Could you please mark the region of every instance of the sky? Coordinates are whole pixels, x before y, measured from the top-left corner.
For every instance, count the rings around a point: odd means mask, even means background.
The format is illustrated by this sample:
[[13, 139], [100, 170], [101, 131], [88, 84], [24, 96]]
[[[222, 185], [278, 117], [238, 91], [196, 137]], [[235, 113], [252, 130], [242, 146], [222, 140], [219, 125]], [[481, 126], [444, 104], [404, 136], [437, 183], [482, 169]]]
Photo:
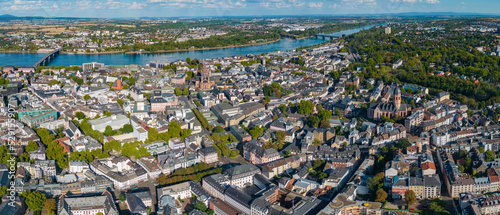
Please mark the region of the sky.
[[71, 17], [116, 18], [152, 17], [219, 16], [252, 16], [287, 15], [332, 15], [355, 14], [378, 14], [416, 12], [446, 12], [469, 13], [500, 14], [500, 0], [141, 0], [11, 0], [0, 0], [0, 14], [9, 14], [17, 16]]

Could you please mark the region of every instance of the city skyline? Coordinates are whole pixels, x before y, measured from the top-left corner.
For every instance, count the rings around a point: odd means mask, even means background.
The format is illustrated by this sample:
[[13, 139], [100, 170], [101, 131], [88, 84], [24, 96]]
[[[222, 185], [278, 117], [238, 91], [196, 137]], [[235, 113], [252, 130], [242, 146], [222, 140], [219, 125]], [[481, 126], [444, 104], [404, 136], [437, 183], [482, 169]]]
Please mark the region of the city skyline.
[[467, 0], [460, 1], [446, 0], [314, 0], [310, 1], [298, 0], [181, 0], [147, 0], [143, 1], [133, 0], [117, 1], [71, 0], [67, 1], [51, 0], [35, 0], [31, 1], [11, 0], [0, 0], [0, 14], [8, 14], [16, 16], [68, 17], [99, 18], [126, 18], [149, 17], [190, 17], [213, 16], [219, 17], [224, 16], [252, 16], [327, 15], [385, 14], [412, 13], [412, 12], [423, 13], [447, 12], [462, 13], [495, 14], [499, 14], [495, 9], [500, 7], [500, 2], [491, 0], [481, 0], [477, 1]]

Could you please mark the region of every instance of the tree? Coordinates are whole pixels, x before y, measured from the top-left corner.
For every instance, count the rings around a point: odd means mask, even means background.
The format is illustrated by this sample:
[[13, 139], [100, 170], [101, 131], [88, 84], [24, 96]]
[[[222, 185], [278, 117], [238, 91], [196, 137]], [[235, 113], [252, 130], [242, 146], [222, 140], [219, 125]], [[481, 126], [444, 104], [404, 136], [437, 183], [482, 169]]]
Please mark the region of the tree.
[[270, 97], [269, 96], [265, 96], [264, 101], [263, 99], [263, 104], [264, 106], [268, 103], [270, 102]]
[[417, 202], [417, 198], [415, 192], [412, 190], [407, 190], [405, 193], [405, 201], [407, 204], [409, 206]]
[[4, 196], [6, 193], [7, 195], [7, 188], [8, 190], [7, 186], [0, 186], [0, 198]]
[[342, 115], [342, 111], [341, 113], [340, 109], [336, 108], [334, 111], [335, 115], [339, 117], [343, 116]]
[[238, 149], [234, 149], [236, 150], [232, 150], [230, 154], [230, 157], [234, 158], [238, 156], [240, 153]]
[[216, 126], [213, 130], [214, 133], [221, 133], [225, 131], [224, 128], [223, 128], [220, 126]]
[[459, 153], [458, 158], [466, 158], [468, 154], [467, 151], [463, 150], [462, 149]]
[[287, 113], [288, 109], [288, 107], [284, 104], [280, 104], [278, 107], [282, 113], [285, 113], [283, 114]]
[[291, 152], [289, 150], [285, 150], [287, 151], [284, 151], [284, 156], [285, 158], [291, 156]]
[[67, 168], [69, 166], [67, 156], [66, 158], [66, 153], [64, 153], [64, 149], [62, 146], [61, 147], [57, 141], [52, 141], [54, 142], [49, 143], [46, 150], [46, 155], [48, 159], [52, 159], [57, 161], [56, 162], [57, 166], [61, 169]]
[[429, 211], [430, 211], [435, 215], [447, 215], [451, 213], [445, 209], [446, 203], [442, 200], [435, 198], [437, 199], [432, 199], [434, 200], [430, 203], [429, 204]]
[[324, 173], [325, 172], [320, 172], [318, 175], [318, 180], [320, 180], [320, 181], [325, 178], [328, 177], [328, 174]]
[[465, 171], [465, 167], [462, 165], [458, 165], [458, 168], [461, 173], [464, 173]]
[[212, 130], [212, 128], [210, 124], [209, 124], [207, 119], [206, 119], [202, 113], [195, 108], [192, 109], [192, 110], [198, 120], [202, 126], [204, 128], [210, 131]]
[[65, 135], [63, 131], [64, 130], [64, 126], [60, 126], [54, 130], [55, 134], [56, 132], [57, 138], [63, 138]]
[[37, 130], [37, 133], [41, 140], [44, 145], [47, 145], [55, 139], [55, 137], [51, 132], [44, 128], [41, 128]]
[[126, 200], [126, 196], [122, 193], [120, 193], [119, 196], [119, 200], [123, 202]]
[[148, 140], [152, 142], [152, 141], [156, 141], [158, 137], [158, 133], [156, 129], [154, 128], [150, 128], [148, 131]]
[[273, 115], [272, 120], [274, 121], [278, 119], [279, 117], [277, 115]]
[[123, 104], [125, 102], [121, 99], [117, 99], [117, 103], [123, 108]]
[[41, 211], [43, 208], [45, 204], [46, 198], [45, 194], [42, 193], [37, 191], [32, 192], [30, 191], [26, 191], [22, 193], [21, 196], [25, 197], [25, 202], [29, 209], [36, 212], [37, 211]]
[[[318, 104], [317, 106], [316, 104], [316, 108], [318, 112], [322, 110], [323, 110], [323, 108], [322, 104]], [[331, 113], [331, 112], [330, 111], [330, 113]]]
[[131, 124], [126, 124], [121, 128], [120, 129], [119, 128], [120, 132], [124, 133], [128, 133], [133, 132], [133, 128]]
[[298, 106], [298, 111], [300, 114], [304, 114], [307, 115], [311, 113], [314, 108], [314, 106], [311, 101], [301, 100]]
[[264, 128], [261, 128], [260, 126], [257, 126], [253, 127], [253, 128], [249, 130], [249, 134], [251, 135], [253, 139], [257, 139], [264, 131]]
[[330, 122], [325, 120], [322, 120], [320, 123], [319, 128], [330, 128]]
[[85, 117], [84, 113], [82, 112], [77, 112], [75, 113], [75, 117], [76, 117], [80, 120], [84, 119]]
[[319, 120], [327, 121], [331, 119], [332, 115], [331, 111], [324, 109], [320, 110], [318, 113], [318, 117], [321, 119]]
[[286, 135], [286, 132], [279, 130], [281, 131], [276, 131], [275, 135], [277, 140], [279, 143], [283, 143], [285, 139]]
[[182, 93], [182, 91], [178, 88], [177, 87], [174, 89], [174, 93], [176, 96], [180, 96]]
[[307, 120], [307, 125], [312, 128], [317, 128], [320, 122], [320, 118], [316, 115], [310, 115]]
[[484, 153], [485, 151], [484, 147], [478, 147], [478, 151], [481, 153]]
[[109, 126], [106, 126], [104, 133], [105, 136], [112, 136], [116, 134], [116, 133], [112, 128], [112, 127], [108, 125]]
[[494, 160], [495, 158], [495, 153], [489, 149], [485, 152], [486, 161], [489, 162]]
[[376, 192], [376, 196], [375, 201], [378, 202], [384, 203], [387, 199], [388, 197], [388, 193], [386, 192], [381, 188], [379, 188]]
[[401, 139], [397, 142], [396, 147], [403, 150], [405, 153], [407, 148], [407, 147], [411, 146], [411, 145], [407, 138], [403, 138]]
[[39, 147], [39, 146], [36, 142], [32, 141], [29, 141], [27, 147], [26, 145], [25, 151], [29, 153], [29, 152], [36, 151]]
[[185, 95], [189, 95], [190, 93], [187, 87], [184, 87], [183, 90], [182, 94]]
[[194, 205], [194, 208], [204, 212], [207, 210], [207, 206], [201, 201], [197, 201]]
[[85, 95], [84, 96], [84, 100], [88, 101], [91, 97], [89, 96], [91, 95], [87, 94]]
[[414, 100], [410, 100], [410, 104], [412, 108], [415, 108], [416, 107], [415, 102]]
[[54, 212], [56, 209], [56, 200], [52, 198], [51, 199], [47, 199], [46, 198], [45, 203], [43, 208], [50, 214], [55, 214]]
[[382, 189], [383, 185], [384, 172], [380, 172], [373, 177], [368, 179], [367, 186], [367, 187], [370, 191], [371, 195], [371, 200], [375, 200], [376, 198], [377, 191], [380, 189]]
[[103, 149], [107, 151], [109, 150], [120, 151], [121, 149], [121, 145], [122, 147], [121, 143], [115, 140], [111, 141], [105, 143], [103, 148], [105, 148]]

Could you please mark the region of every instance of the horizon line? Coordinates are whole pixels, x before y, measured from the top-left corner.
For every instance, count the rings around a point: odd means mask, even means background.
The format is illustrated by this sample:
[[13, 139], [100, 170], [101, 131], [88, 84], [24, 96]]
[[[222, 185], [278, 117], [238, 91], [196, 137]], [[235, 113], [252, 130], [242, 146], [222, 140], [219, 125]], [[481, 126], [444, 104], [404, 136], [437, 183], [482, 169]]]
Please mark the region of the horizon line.
[[411, 12], [389, 13], [378, 13], [340, 14], [310, 14], [298, 15], [294, 14], [282, 15], [232, 15], [218, 16], [214, 15], [202, 16], [154, 16], [150, 17], [146, 16], [126, 17], [88, 17], [54, 16], [18, 16], [10, 14], [4, 14], [0, 15], [0, 19], [11, 18], [57, 18], [61, 19], [65, 18], [78, 19], [171, 19], [194, 18], [251, 18], [274, 17], [330, 17], [365, 16], [371, 17], [380, 16], [412, 16], [411, 14], [415, 14], [414, 16], [439, 16], [440, 13], [442, 17], [443, 16], [500, 16], [500, 14], [485, 13], [471, 12], [453, 12], [450, 11], [446, 12]]

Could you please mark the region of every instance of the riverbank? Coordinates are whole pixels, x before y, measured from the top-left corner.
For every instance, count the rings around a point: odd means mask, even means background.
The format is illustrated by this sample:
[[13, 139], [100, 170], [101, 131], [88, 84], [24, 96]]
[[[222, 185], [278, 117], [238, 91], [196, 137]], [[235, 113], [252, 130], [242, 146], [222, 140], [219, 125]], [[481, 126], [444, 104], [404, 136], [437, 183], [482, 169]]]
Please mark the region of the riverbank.
[[114, 54], [125, 53], [125, 51], [110, 51], [94, 53], [91, 52], [87, 53], [78, 53], [63, 51], [61, 51], [61, 54], [68, 54], [72, 55], [70, 54], [77, 55], [91, 55], [108, 54]]
[[42, 52], [32, 51], [27, 51], [11, 50], [0, 50], [0, 53], [5, 53], [20, 54], [38, 54]]
[[[87, 55], [93, 55], [116, 54], [122, 53], [129, 54], [153, 54], [170, 53], [181, 52], [198, 51], [211, 50], [220, 49], [233, 48], [253, 46], [257, 46], [262, 45], [279, 42], [282, 38], [274, 40], [269, 41], [254, 43], [245, 44], [239, 45], [226, 46], [216, 47], [205, 48], [183, 49], [169, 50], [147, 51], [129, 51], [125, 50], [117, 51], [93, 52], [78, 53], [65, 51], [61, 51], [60, 55], [61, 54]], [[42, 53], [43, 54], [45, 52], [32, 52], [9, 50], [3, 51], [5, 50], [0, 50], [0, 53], [13, 53], [20, 54], [24, 53], [29, 54], [38, 54]]]
[[264, 42], [254, 43], [239, 45], [226, 46], [218, 47], [203, 48], [187, 49], [166, 50], [152, 51], [148, 52], [140, 51], [124, 52], [127, 54], [136, 54], [140, 53], [147, 54], [155, 54], [168, 53], [183, 52], [196, 51], [213, 50], [222, 49], [233, 48], [246, 47], [253, 46], [257, 46], [274, 43], [278, 42], [282, 39], [280, 37], [280, 39], [269, 41]]

